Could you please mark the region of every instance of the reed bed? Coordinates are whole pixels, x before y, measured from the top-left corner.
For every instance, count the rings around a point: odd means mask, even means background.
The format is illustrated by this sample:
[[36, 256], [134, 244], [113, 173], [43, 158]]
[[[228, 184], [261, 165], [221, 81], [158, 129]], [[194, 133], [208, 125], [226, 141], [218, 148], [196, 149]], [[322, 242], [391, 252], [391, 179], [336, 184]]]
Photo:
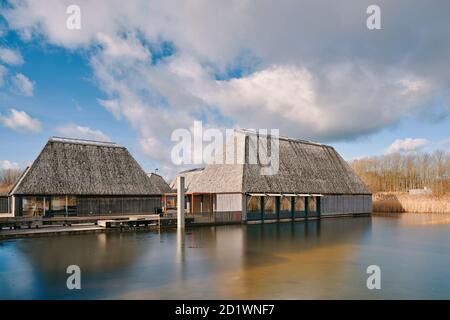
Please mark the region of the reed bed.
[[5, 194], [7, 194], [11, 187], [11, 185], [8, 185], [0, 183], [0, 195]]
[[399, 213], [403, 212], [420, 213], [450, 213], [450, 195], [437, 196], [429, 195], [410, 195], [406, 193], [377, 193], [373, 195], [373, 212], [390, 212]]

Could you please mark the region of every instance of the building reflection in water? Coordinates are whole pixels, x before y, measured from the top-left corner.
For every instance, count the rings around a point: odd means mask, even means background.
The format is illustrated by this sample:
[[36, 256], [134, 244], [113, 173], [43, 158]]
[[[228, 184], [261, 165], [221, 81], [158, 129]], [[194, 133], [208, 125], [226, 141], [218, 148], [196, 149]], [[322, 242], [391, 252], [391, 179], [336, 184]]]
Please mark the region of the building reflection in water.
[[[307, 294], [320, 296], [324, 290], [340, 278], [347, 279], [355, 269], [354, 260], [358, 253], [357, 245], [371, 230], [371, 218], [359, 218], [287, 223], [204, 227], [175, 231], [124, 233], [38, 238], [8, 243], [12, 253], [18, 249], [22, 257], [21, 264], [29, 274], [15, 272], [17, 266], [5, 267], [5, 275], [9, 275], [16, 281], [25, 276], [35, 280], [21, 289], [22, 298], [140, 298], [151, 299], [190, 298], [194, 299], [215, 298], [267, 298], [302, 297]], [[82, 271], [82, 292], [68, 292], [65, 286], [67, 265], [79, 265]], [[12, 291], [3, 298], [16, 297]]]

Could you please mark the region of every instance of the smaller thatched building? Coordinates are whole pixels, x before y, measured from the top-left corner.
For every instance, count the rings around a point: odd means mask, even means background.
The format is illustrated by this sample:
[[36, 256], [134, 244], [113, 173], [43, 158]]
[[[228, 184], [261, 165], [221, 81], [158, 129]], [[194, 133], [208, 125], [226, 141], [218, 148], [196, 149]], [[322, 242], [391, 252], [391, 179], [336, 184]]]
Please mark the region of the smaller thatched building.
[[49, 140], [35, 161], [24, 172], [9, 193], [9, 209], [16, 216], [44, 216], [67, 215], [71, 216], [133, 214], [152, 214], [161, 209], [162, 194], [168, 190], [160, 187], [160, 183], [149, 177], [131, 155], [126, 148], [115, 143], [53, 137]]
[[172, 192], [172, 188], [169, 185], [164, 179], [163, 177], [155, 173], [148, 173], [148, 177], [149, 177], [152, 184], [156, 186], [161, 194]]

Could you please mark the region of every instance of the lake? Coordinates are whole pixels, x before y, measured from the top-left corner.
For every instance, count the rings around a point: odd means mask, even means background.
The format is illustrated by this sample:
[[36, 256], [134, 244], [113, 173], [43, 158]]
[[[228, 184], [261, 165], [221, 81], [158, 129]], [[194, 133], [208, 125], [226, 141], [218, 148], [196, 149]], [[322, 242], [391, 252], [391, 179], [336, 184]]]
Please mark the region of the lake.
[[[0, 299], [223, 299], [417, 299], [450, 299], [450, 215], [430, 214], [402, 214], [396, 215], [353, 218], [325, 219], [318, 221], [189, 228], [183, 233], [175, 231], [96, 234], [20, 239], [0, 242]], [[378, 265], [381, 269], [381, 290], [368, 290], [366, 284], [368, 276], [366, 270], [369, 265]], [[81, 290], [68, 290], [66, 268], [70, 265], [78, 265], [81, 269]]]

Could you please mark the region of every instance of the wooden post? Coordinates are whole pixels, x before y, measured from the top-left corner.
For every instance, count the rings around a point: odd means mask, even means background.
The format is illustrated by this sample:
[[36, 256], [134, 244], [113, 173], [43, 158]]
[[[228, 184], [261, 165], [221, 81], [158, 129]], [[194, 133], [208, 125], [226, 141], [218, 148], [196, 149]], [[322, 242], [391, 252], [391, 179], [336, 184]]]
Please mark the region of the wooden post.
[[321, 197], [317, 196], [316, 199], [316, 205], [317, 217], [320, 218], [321, 218]]
[[264, 213], [265, 209], [264, 211], [265, 200], [265, 196], [261, 196], [260, 198], [261, 212], [261, 221], [264, 222]]
[[308, 196], [305, 196], [304, 198], [305, 214], [305, 220], [309, 219], [308, 218]]
[[68, 217], [68, 196], [65, 196], [65, 205], [66, 217]]
[[242, 202], [242, 213], [241, 219], [243, 222], [247, 222], [247, 196], [244, 192], [242, 195], [241, 203]]
[[11, 214], [12, 212], [13, 216], [16, 216], [15, 207], [15, 196], [11, 196], [11, 200], [9, 201], [11, 201], [10, 206]]
[[275, 199], [275, 203], [276, 217], [277, 221], [281, 220], [280, 219], [281, 202], [282, 198], [281, 195], [279, 198], [278, 196], [273, 199]]
[[216, 222], [214, 210], [213, 205], [213, 194], [211, 193], [209, 194], [210, 202], [210, 207], [212, 219], [211, 218], [212, 222], [216, 223], [214, 222]]
[[185, 178], [181, 176], [178, 176], [177, 179], [177, 225], [178, 229], [184, 229], [185, 225]]
[[295, 203], [296, 197], [292, 196], [294, 197], [291, 197], [291, 218], [293, 222], [295, 219]]

